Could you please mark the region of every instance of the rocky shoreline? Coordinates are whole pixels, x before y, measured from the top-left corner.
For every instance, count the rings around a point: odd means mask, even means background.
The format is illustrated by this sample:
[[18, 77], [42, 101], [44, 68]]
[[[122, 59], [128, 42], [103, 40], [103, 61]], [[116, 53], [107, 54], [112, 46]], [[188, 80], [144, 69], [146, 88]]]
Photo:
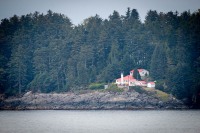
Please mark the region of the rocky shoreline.
[[79, 93], [71, 92], [58, 94], [58, 93], [45, 94], [43, 93], [35, 93], [29, 92], [25, 93], [22, 97], [16, 97], [2, 98], [0, 101], [0, 110], [127, 110], [150, 109], [187, 109], [188, 107], [184, 105], [181, 101], [174, 98], [171, 98], [165, 101], [162, 100], [156, 97], [146, 94], [145, 93], [141, 94], [137, 92], [130, 92], [126, 91], [122, 92], [107, 92], [93, 91], [89, 91], [91, 92]]

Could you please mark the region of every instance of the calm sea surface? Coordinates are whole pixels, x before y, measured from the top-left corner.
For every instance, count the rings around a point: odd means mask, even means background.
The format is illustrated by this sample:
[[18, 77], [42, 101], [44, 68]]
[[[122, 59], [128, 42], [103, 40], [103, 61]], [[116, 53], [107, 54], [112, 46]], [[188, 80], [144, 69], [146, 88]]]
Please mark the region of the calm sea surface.
[[0, 133], [200, 133], [200, 110], [196, 111], [192, 110], [188, 111], [66, 111], [52, 110], [48, 111], [42, 110], [44, 111], [0, 111]]

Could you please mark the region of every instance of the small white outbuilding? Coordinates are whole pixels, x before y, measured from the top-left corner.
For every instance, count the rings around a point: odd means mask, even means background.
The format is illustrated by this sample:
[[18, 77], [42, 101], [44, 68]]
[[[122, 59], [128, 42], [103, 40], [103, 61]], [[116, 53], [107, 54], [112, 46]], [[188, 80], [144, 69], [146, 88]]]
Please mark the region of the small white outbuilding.
[[155, 83], [153, 82], [149, 82], [148, 84], [147, 82], [147, 87], [150, 88], [155, 88]]

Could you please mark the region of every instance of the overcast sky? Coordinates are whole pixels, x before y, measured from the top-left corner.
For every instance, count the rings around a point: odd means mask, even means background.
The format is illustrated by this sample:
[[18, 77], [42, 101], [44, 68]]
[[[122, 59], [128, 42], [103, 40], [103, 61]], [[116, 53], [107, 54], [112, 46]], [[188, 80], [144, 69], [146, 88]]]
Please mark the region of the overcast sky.
[[67, 16], [71, 19], [72, 23], [76, 25], [82, 23], [84, 19], [85, 19], [96, 14], [98, 14], [101, 18], [106, 19], [109, 15], [113, 13], [114, 10], [118, 11], [121, 15], [125, 15], [126, 10], [127, 12], [127, 7], [133, 8], [138, 10], [140, 17], [142, 21], [145, 19], [146, 14], [150, 9], [152, 10], [156, 10], [159, 12], [178, 11], [179, 13], [190, 10], [192, 12], [197, 11], [200, 7], [200, 0], [0, 0], [0, 19], [12, 17], [15, 14], [19, 16], [28, 14], [29, 13], [35, 13], [33, 12], [38, 11], [41, 13], [45, 13], [45, 15], [48, 9], [53, 10], [51, 11], [64, 14]]

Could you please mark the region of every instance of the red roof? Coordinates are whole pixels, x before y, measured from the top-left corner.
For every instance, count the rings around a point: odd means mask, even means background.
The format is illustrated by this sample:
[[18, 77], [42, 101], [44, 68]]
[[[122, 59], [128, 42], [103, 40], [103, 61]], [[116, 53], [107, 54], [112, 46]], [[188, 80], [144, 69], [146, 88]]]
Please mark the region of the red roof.
[[134, 79], [133, 76], [129, 75], [126, 76], [122, 78], [125, 80], [130, 80]]
[[146, 84], [146, 82], [144, 81], [136, 81], [137, 83]]
[[[145, 69], [136, 69], [140, 72], [141, 72]], [[132, 72], [133, 74], [134, 71], [134, 69], [129, 72]]]
[[151, 84], [156, 84], [153, 82], [148, 82]]
[[142, 84], [146, 84], [146, 82], [144, 81], [140, 81]]
[[[128, 81], [133, 80], [135, 81], [137, 79], [135, 79], [130, 75], [126, 75], [128, 76], [123, 77], [123, 80], [130, 80]], [[121, 78], [117, 78], [119, 79], [115, 79], [117, 80], [121, 80]]]
[[140, 72], [141, 72], [145, 69], [136, 69]]
[[133, 82], [137, 81], [135, 80], [137, 79], [131, 79], [128, 81]]

